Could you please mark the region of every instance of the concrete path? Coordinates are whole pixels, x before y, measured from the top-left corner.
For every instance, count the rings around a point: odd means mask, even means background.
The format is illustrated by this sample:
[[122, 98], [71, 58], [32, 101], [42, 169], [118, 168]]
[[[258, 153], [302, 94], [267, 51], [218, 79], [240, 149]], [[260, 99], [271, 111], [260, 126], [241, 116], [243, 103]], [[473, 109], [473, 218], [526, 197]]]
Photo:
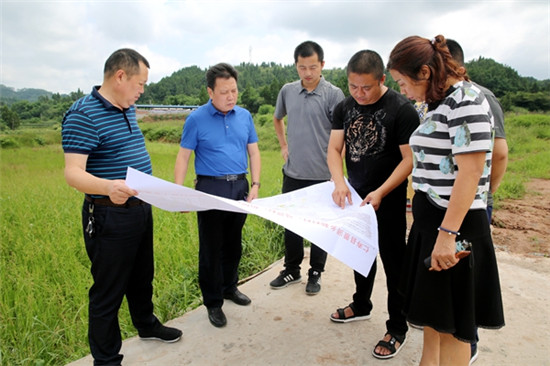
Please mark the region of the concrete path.
[[[229, 322], [225, 328], [215, 328], [208, 322], [206, 308], [202, 306], [166, 324], [183, 329], [183, 339], [173, 345], [131, 338], [123, 342], [124, 365], [162, 366], [171, 365], [381, 365], [385, 366], [418, 365], [422, 346], [422, 331], [410, 329], [405, 346], [395, 358], [388, 360], [376, 360], [371, 354], [373, 347], [385, 335], [386, 303], [385, 277], [380, 261], [373, 297], [374, 309], [370, 320], [341, 324], [330, 322], [329, 315], [338, 307], [342, 307], [351, 302], [354, 286], [352, 270], [337, 260], [329, 256], [326, 269], [322, 277], [322, 292], [315, 296], [307, 296], [304, 291], [309, 258], [305, 258], [302, 268], [302, 283], [293, 285], [281, 290], [271, 290], [269, 283], [283, 267], [283, 261], [278, 261], [265, 271], [238, 287], [253, 300], [251, 305], [243, 307], [227, 301], [223, 308]], [[514, 257], [499, 251], [498, 256], [507, 325], [499, 331], [480, 330], [480, 354], [475, 366], [492, 365], [550, 365], [550, 326], [550, 273], [549, 258], [529, 259]], [[73, 366], [92, 365], [92, 358], [88, 356], [69, 365]]]

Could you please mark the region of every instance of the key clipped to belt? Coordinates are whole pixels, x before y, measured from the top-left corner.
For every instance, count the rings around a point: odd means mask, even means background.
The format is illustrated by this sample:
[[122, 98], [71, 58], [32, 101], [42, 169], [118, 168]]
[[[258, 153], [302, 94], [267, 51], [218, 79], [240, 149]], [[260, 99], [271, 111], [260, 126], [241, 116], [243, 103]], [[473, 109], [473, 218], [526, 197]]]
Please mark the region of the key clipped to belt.
[[89, 218], [88, 223], [86, 227], [85, 231], [89, 236], [91, 239], [95, 234], [95, 220], [93, 216], [94, 209], [94, 205], [93, 203], [89, 203]]

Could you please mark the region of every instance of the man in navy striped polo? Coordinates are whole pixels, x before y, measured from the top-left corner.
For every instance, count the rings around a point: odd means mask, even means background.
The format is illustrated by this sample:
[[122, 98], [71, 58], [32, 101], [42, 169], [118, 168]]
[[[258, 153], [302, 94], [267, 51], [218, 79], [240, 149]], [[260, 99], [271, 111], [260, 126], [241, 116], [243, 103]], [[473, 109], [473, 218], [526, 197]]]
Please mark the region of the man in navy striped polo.
[[180, 330], [163, 326], [153, 313], [152, 292], [152, 282], [154, 274], [153, 253], [153, 222], [151, 206], [134, 197], [138, 193], [125, 184], [126, 171], [129, 166], [148, 174], [152, 173], [151, 161], [145, 146], [144, 138], [137, 124], [134, 104], [143, 92], [148, 76], [149, 63], [143, 56], [131, 49], [121, 49], [114, 52], [105, 62], [103, 85], [94, 87], [90, 94], [76, 101], [64, 116], [62, 128], [62, 142], [65, 158], [65, 177], [68, 184], [85, 194], [82, 212], [83, 233], [87, 252], [91, 262], [91, 271], [94, 282], [89, 291], [89, 323], [88, 336], [94, 365], [120, 365], [124, 356], [119, 353], [122, 345], [118, 317], [118, 313], [122, 300], [126, 296], [132, 320], [141, 338], [173, 342], [179, 340], [182, 334]]

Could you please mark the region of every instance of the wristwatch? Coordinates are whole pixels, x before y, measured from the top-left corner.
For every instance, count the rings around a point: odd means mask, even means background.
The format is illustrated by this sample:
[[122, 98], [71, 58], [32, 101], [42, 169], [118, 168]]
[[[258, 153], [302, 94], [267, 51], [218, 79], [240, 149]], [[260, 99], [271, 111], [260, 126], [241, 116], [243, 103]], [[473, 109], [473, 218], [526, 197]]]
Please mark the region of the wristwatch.
[[255, 185], [259, 186], [257, 187], [260, 188], [261, 187], [261, 183], [259, 182], [252, 182], [251, 187], [253, 187]]

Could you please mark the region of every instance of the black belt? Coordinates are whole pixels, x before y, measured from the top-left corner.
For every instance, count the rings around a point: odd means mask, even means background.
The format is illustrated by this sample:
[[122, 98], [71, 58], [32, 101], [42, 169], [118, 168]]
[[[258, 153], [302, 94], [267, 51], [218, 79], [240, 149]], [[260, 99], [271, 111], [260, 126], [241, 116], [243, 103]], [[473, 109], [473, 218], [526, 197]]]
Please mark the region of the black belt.
[[111, 207], [126, 208], [144, 204], [145, 203], [141, 200], [136, 198], [137, 199], [131, 199], [127, 200], [124, 204], [116, 204], [112, 202], [109, 198], [93, 198], [87, 195], [85, 195], [85, 200], [96, 205]]
[[197, 179], [201, 179], [219, 180], [232, 181], [241, 180], [246, 179], [246, 174], [242, 173], [244, 174], [234, 174], [219, 176], [215, 176], [197, 175]]

